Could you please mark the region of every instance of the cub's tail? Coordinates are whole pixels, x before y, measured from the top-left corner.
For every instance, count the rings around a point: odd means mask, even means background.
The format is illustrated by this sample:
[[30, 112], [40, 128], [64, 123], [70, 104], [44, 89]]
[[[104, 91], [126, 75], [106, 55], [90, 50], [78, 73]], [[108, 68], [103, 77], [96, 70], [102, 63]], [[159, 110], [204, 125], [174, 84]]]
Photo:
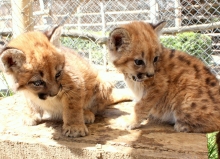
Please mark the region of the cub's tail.
[[99, 87], [100, 94], [102, 99], [104, 99], [105, 103], [105, 105], [109, 105], [116, 104], [121, 102], [132, 101], [133, 99], [132, 94], [128, 88], [124, 88], [120, 89], [114, 87], [114, 83], [112, 82], [102, 82]]
[[99, 75], [100, 81], [102, 81], [99, 86], [99, 90], [101, 98], [104, 99], [105, 103], [105, 105], [110, 105], [122, 102], [131, 101], [133, 100], [133, 96], [131, 92], [128, 88], [125, 88], [119, 89], [114, 86], [114, 82], [115, 78], [110, 76], [113, 74], [109, 73], [105, 73], [104, 75], [102, 74]]

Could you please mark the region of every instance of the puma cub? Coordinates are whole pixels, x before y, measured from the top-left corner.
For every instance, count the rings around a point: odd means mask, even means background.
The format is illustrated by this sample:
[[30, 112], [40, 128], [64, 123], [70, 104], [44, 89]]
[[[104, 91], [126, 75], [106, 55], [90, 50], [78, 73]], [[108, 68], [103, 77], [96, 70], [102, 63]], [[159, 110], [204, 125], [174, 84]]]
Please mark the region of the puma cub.
[[126, 128], [131, 129], [139, 127], [141, 122], [146, 118], [160, 120], [158, 121], [174, 124], [174, 129], [179, 132], [210, 132], [220, 130], [220, 91], [219, 82], [215, 76], [210, 71], [200, 60], [183, 52], [176, 50], [163, 47], [159, 40], [159, 35], [166, 22], [161, 22], [155, 25], [149, 23], [139, 22], [132, 22], [132, 23], [120, 26], [114, 29], [110, 34], [108, 44], [110, 56], [110, 59], [117, 69], [123, 73], [128, 87], [133, 91], [137, 101], [134, 107], [134, 111], [130, 117], [126, 118], [125, 124]]
[[12, 40], [1, 52], [0, 59], [2, 70], [12, 79], [15, 90], [24, 93], [28, 106], [26, 107], [24, 120], [27, 125], [37, 125], [42, 119], [44, 112], [50, 113], [52, 119], [63, 119], [63, 134], [67, 136], [74, 137], [84, 136], [88, 135], [88, 130], [85, 123], [93, 123], [95, 119], [94, 113], [95, 114], [103, 110], [106, 106], [114, 103], [128, 100], [128, 96], [117, 89], [114, 89], [111, 83], [106, 81], [103, 81], [99, 73], [85, 60], [72, 50], [68, 48], [60, 46], [59, 41], [61, 33], [61, 27], [56, 27], [53, 29], [49, 30], [44, 33], [36, 31], [25, 33]]

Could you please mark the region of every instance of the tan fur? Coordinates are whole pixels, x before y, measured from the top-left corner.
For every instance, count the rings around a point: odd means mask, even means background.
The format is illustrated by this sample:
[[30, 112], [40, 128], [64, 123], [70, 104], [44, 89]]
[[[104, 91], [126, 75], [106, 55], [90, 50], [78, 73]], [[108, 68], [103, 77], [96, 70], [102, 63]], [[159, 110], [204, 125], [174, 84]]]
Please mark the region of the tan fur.
[[26, 107], [24, 120], [27, 125], [35, 125], [40, 122], [45, 111], [49, 113], [52, 119], [63, 119], [63, 133], [64, 135], [73, 137], [84, 136], [88, 134], [88, 130], [85, 123], [93, 123], [95, 119], [95, 114], [100, 112], [108, 105], [118, 102], [129, 100], [129, 96], [119, 91], [115, 90], [110, 82], [102, 80], [98, 72], [85, 60], [72, 50], [59, 45], [59, 40], [61, 32], [61, 28], [57, 28], [43, 33], [35, 31], [23, 34], [12, 40], [2, 52], [0, 57], [1, 61], [2, 69], [13, 79], [13, 83], [15, 90], [24, 93], [29, 107]]
[[[142, 22], [134, 22], [129, 24], [123, 25], [115, 29], [110, 33], [108, 46], [109, 48], [110, 58], [118, 70], [122, 72], [128, 85], [136, 96], [137, 101], [132, 114], [127, 120], [125, 126], [130, 129], [139, 127], [141, 122], [146, 118], [155, 119], [173, 124], [176, 131], [181, 132], [210, 132], [220, 130], [220, 93], [219, 82], [216, 78], [200, 60], [183, 52], [166, 48], [161, 45], [158, 37], [162, 28], [166, 22], [162, 22], [156, 25]], [[143, 60], [141, 61], [135, 61], [136, 60]]]

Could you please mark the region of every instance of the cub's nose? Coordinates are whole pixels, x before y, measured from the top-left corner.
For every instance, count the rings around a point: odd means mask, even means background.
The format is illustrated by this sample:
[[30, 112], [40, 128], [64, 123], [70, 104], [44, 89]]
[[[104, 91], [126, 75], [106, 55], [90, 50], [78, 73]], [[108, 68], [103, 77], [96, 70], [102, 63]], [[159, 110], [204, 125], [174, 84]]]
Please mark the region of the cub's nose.
[[39, 93], [38, 96], [41, 100], [45, 100], [47, 98], [48, 94], [44, 93]]
[[51, 88], [49, 92], [49, 96], [52, 97], [56, 96], [62, 88], [62, 87], [61, 83], [60, 85], [56, 85]]
[[138, 73], [137, 76], [138, 79], [141, 79], [142, 77], [142, 73]]

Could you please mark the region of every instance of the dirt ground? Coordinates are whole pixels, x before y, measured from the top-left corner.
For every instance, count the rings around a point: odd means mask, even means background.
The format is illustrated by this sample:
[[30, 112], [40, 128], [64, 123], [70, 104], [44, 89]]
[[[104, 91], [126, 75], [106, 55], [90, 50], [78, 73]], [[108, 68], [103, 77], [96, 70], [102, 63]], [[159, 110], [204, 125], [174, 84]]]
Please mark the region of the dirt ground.
[[208, 158], [207, 147], [207, 140], [205, 134], [176, 133], [171, 125], [144, 122], [141, 128], [129, 131], [121, 128], [118, 124], [121, 116], [130, 114], [134, 102], [127, 102], [111, 106], [101, 115], [97, 116], [94, 124], [88, 124], [88, 128], [90, 132], [88, 136], [76, 138], [69, 138], [61, 135], [62, 121], [52, 121], [45, 119], [43, 122], [36, 126], [24, 126], [21, 121], [22, 111], [22, 107], [25, 106], [25, 101], [23, 97], [18, 94], [0, 100], [0, 157], [5, 159], [10, 158], [31, 158], [35, 159], [44, 158], [55, 158], [64, 159], [69, 158], [90, 159], [88, 158], [106, 159], [117, 158], [124, 159], [165, 158], [197, 158], [199, 159]]

